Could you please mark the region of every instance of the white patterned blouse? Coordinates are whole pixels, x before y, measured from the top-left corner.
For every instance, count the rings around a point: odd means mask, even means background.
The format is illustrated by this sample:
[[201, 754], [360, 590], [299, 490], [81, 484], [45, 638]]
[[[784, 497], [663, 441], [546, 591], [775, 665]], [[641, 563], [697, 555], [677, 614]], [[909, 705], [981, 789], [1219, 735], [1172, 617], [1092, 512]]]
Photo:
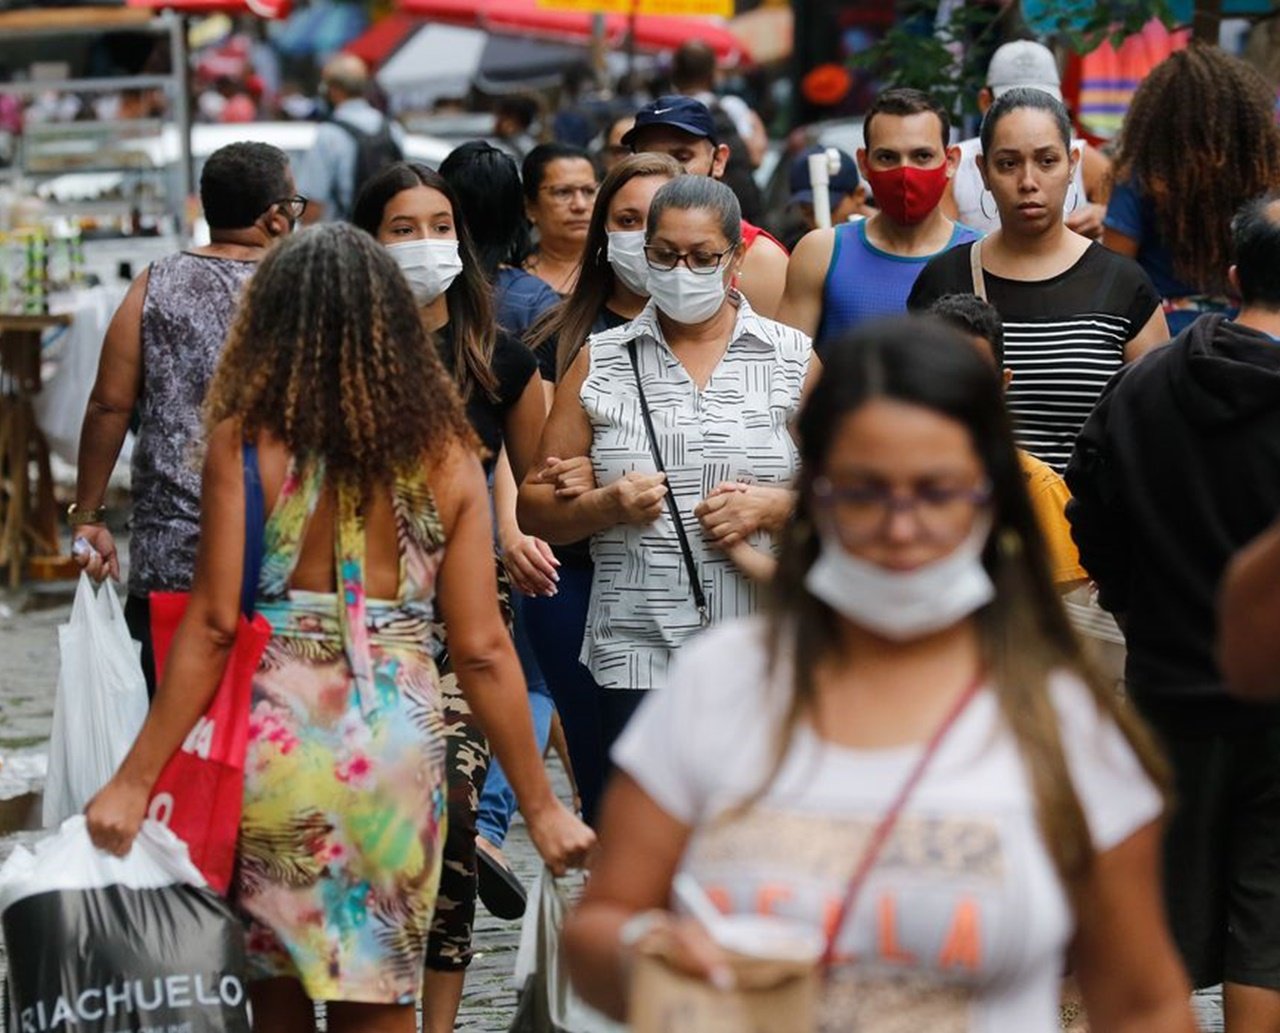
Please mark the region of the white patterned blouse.
[[[812, 356], [811, 340], [799, 331], [755, 314], [741, 299], [729, 348], [701, 391], [666, 344], [652, 301], [632, 322], [589, 338], [590, 368], [579, 395], [593, 431], [591, 455], [597, 484], [603, 487], [632, 471], [654, 473], [656, 468], [645, 426], [627, 343], [635, 340], [639, 369], [671, 489], [684, 525], [713, 624], [757, 611], [758, 589], [728, 558], [705, 539], [693, 508], [718, 485], [725, 481], [788, 487], [798, 470], [798, 452], [790, 432]], [[682, 551], [667, 508], [649, 527], [620, 525], [595, 533], [590, 544], [595, 568], [581, 660], [603, 688], [650, 689], [664, 686], [672, 653], [702, 629]], [[750, 544], [770, 551], [771, 535], [761, 531]]]

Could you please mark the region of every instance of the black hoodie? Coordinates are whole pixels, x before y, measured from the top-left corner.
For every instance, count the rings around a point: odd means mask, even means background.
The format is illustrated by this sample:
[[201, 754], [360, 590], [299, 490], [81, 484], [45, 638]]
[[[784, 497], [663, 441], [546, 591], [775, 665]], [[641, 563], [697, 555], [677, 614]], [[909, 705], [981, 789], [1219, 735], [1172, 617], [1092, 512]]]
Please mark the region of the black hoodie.
[[1212, 697], [1225, 693], [1214, 653], [1219, 583], [1232, 555], [1268, 527], [1280, 513], [1280, 341], [1216, 315], [1202, 317], [1171, 342], [1114, 376], [1082, 431], [1065, 476], [1074, 497], [1067, 510], [1083, 565], [1099, 586], [1101, 606], [1124, 618], [1128, 651], [1126, 675], [1131, 691], [1147, 696]]

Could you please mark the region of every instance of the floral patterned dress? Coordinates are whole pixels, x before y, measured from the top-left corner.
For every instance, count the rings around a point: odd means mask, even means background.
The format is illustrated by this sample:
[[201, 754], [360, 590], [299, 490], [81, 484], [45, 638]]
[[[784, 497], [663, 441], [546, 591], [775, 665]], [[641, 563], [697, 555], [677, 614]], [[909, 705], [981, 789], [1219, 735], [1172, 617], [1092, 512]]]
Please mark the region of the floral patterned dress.
[[364, 591], [364, 529], [357, 490], [339, 488], [335, 543], [342, 594], [289, 590], [307, 526], [325, 484], [323, 464], [312, 461], [292, 465], [267, 525], [258, 607], [274, 631], [253, 685], [236, 899], [248, 922], [248, 947], [251, 978], [295, 977], [312, 999], [411, 1004], [420, 992], [425, 946], [439, 883], [445, 819], [445, 755], [436, 657], [441, 649], [432, 601], [446, 543], [432, 494], [421, 476], [398, 480], [393, 494], [401, 563], [398, 600], [369, 600]]

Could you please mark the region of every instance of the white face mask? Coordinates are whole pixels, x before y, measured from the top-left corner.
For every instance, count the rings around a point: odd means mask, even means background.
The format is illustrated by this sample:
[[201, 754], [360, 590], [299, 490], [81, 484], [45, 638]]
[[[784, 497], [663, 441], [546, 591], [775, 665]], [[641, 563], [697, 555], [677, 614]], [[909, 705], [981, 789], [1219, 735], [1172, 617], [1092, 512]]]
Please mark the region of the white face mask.
[[724, 303], [727, 287], [721, 271], [710, 275], [695, 273], [681, 263], [671, 270], [648, 269], [648, 292], [660, 311], [676, 322], [687, 325], [699, 324], [711, 318]]
[[641, 231], [611, 231], [607, 233], [607, 259], [614, 273], [625, 286], [634, 293], [644, 297], [649, 295], [648, 278], [651, 272], [647, 264], [644, 251], [645, 233]]
[[910, 641], [946, 629], [980, 609], [994, 598], [995, 590], [981, 559], [991, 528], [990, 518], [979, 519], [969, 537], [943, 558], [911, 571], [894, 571], [851, 555], [834, 536], [822, 534], [820, 554], [806, 577], [806, 587], [811, 594], [859, 626], [894, 642]]
[[443, 294], [455, 280], [463, 268], [459, 253], [459, 244], [457, 240], [441, 239], [420, 239], [387, 245], [388, 250], [400, 266], [411, 288], [416, 302], [420, 307], [431, 303]]

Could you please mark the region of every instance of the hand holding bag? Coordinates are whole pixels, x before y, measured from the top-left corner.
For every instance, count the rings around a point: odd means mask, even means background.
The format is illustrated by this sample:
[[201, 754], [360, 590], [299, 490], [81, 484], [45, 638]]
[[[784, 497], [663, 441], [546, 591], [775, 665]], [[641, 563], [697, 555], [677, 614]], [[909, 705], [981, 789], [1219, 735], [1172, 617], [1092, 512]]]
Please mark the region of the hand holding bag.
[[850, 879], [842, 905], [823, 938], [825, 946], [820, 959], [805, 955], [802, 950], [786, 949], [749, 954], [726, 950], [727, 960], [736, 980], [734, 988], [726, 991], [676, 970], [669, 962], [670, 942], [662, 930], [640, 942], [630, 990], [629, 1023], [632, 1033], [815, 1033], [819, 1024], [818, 1005], [821, 985], [836, 963], [837, 939], [854, 909], [871, 872], [887, 844], [907, 804], [948, 734], [986, 679], [980, 674], [968, 687], [933, 734], [921, 756], [878, 823]]
[[507, 1033], [626, 1033], [626, 1028], [611, 1021], [582, 1002], [572, 990], [566, 966], [562, 957], [562, 925], [570, 906], [565, 889], [545, 866], [535, 881], [522, 925], [514, 978], [520, 997], [518, 1010]]
[[[204, 714], [198, 719], [179, 750], [169, 759], [153, 790], [148, 816], [169, 828], [188, 845], [192, 860], [213, 889], [225, 895], [231, 881], [242, 808], [243, 786], [252, 680], [272, 632], [269, 623], [253, 610], [263, 551], [264, 504], [255, 446], [244, 445], [245, 539], [241, 610], [235, 642], [216, 693]], [[187, 608], [190, 593], [151, 593], [151, 621], [157, 678], [162, 677], [172, 638]]]
[[145, 821], [128, 854], [121, 859], [94, 847], [82, 816], [76, 815], [29, 850], [18, 845], [0, 870], [0, 920], [8, 956], [12, 1011], [10, 1029], [46, 1033], [114, 1033], [145, 1030], [181, 1030], [187, 1033], [250, 1033], [241, 923], [224, 901], [205, 888], [181, 841], [155, 822]]

